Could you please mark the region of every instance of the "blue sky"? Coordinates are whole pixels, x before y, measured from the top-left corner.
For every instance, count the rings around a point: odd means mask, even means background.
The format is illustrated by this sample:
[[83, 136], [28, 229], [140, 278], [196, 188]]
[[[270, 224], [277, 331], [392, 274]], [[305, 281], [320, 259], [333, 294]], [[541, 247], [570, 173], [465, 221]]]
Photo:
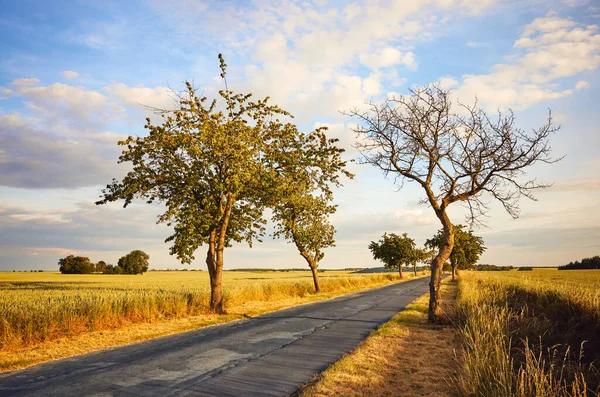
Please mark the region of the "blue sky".
[[[567, 155], [560, 164], [532, 168], [531, 175], [556, 184], [538, 195], [539, 202], [521, 202], [521, 218], [514, 220], [493, 202], [486, 228], [477, 229], [489, 246], [481, 262], [509, 265], [556, 265], [600, 253], [600, 217], [597, 210], [600, 194], [599, 126], [600, 5], [592, 0], [540, 1], [460, 0], [419, 0], [348, 2], [306, 1], [215, 2], [186, 0], [90, 1], [0, 1], [0, 175], [0, 269], [56, 269], [59, 258], [72, 252], [112, 263], [129, 250], [142, 249], [150, 253], [152, 267], [181, 267], [162, 240], [170, 233], [166, 226], [154, 224], [159, 208], [138, 203], [124, 210], [119, 204], [98, 207], [93, 205], [103, 185], [127, 169], [115, 163], [119, 153], [116, 141], [129, 134], [144, 134], [144, 118], [151, 115], [140, 105], [171, 106], [168, 87], [180, 89], [184, 80], [191, 80], [209, 97], [220, 88], [217, 54], [222, 51], [227, 61], [231, 89], [266, 96], [293, 114], [302, 130], [326, 124], [347, 150], [347, 158], [354, 158], [352, 121], [339, 112], [370, 101], [378, 101], [394, 93], [405, 94], [410, 86], [437, 82], [453, 90], [455, 99], [471, 103], [476, 96], [486, 110], [514, 108], [520, 128], [529, 129], [543, 124], [549, 107], [562, 129], [551, 139], [555, 155]], [[327, 250], [323, 268], [375, 266], [366, 245], [386, 232], [408, 233], [420, 244], [440, 227], [430, 208], [417, 203], [423, 193], [411, 185], [399, 191], [375, 170], [353, 163], [357, 177], [335, 193], [339, 210], [332, 219], [338, 230], [337, 247]], [[268, 239], [251, 249], [242, 244], [226, 251], [226, 267], [302, 267], [306, 265], [291, 244]], [[454, 223], [463, 222], [464, 211], [459, 207], [450, 210]], [[191, 267], [204, 268], [199, 259]]]

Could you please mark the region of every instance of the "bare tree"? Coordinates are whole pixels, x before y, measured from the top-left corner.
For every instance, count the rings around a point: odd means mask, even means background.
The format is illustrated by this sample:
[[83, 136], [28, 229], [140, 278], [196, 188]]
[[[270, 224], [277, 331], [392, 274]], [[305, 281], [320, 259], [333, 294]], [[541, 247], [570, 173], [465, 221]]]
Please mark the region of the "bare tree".
[[558, 161], [550, 156], [549, 137], [561, 127], [552, 124], [551, 112], [543, 126], [528, 133], [516, 127], [513, 111], [498, 112], [497, 116], [491, 117], [476, 104], [470, 105], [458, 104], [458, 111], [453, 111], [450, 92], [436, 85], [411, 89], [411, 96], [401, 96], [386, 100], [380, 104], [369, 103], [366, 111], [355, 109], [346, 114], [358, 120], [358, 126], [354, 130], [358, 137], [356, 147], [361, 151], [362, 163], [370, 164], [382, 170], [385, 176], [391, 176], [400, 189], [406, 181], [418, 183], [424, 190], [426, 198], [422, 201], [430, 205], [443, 226], [444, 241], [431, 265], [429, 321], [433, 322], [439, 314], [441, 301], [440, 290], [443, 265], [450, 256], [454, 245], [454, 228], [447, 212], [448, 207], [455, 202], [462, 202], [468, 210], [468, 221], [470, 225], [483, 223], [488, 207], [487, 196], [500, 201], [508, 213], [515, 219], [519, 214], [519, 199], [524, 196], [535, 201], [534, 190], [551, 186], [533, 179], [521, 181], [526, 169], [537, 163], [552, 163]]

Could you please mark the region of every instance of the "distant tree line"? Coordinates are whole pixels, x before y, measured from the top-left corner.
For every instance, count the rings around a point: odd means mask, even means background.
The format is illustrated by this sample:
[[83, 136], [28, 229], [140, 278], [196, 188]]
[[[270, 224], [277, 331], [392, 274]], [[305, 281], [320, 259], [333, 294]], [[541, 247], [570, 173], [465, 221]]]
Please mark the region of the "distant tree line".
[[514, 266], [501, 266], [486, 264], [479, 264], [475, 266], [474, 265], [473, 269], [479, 271], [509, 271], [514, 269]]
[[64, 258], [59, 259], [58, 263], [60, 272], [64, 274], [90, 274], [94, 273], [111, 274], [142, 274], [148, 271], [149, 263], [149, 255], [141, 250], [135, 250], [120, 258], [117, 265], [108, 264], [102, 260], [96, 263], [92, 263], [88, 257], [70, 255]]
[[588, 269], [600, 269], [600, 256], [596, 255], [596, 256], [589, 258], [585, 258], [580, 261], [570, 262], [569, 264], [558, 267], [558, 270], [565, 270]]

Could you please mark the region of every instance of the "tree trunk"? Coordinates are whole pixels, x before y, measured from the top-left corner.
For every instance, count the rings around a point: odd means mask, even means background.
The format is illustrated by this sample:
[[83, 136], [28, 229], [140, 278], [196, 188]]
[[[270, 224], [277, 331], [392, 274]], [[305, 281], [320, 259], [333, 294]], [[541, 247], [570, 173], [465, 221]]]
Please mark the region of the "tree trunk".
[[210, 301], [210, 310], [218, 314], [224, 314], [223, 302], [222, 281], [222, 276], [224, 249], [223, 239], [219, 235], [216, 230], [210, 232], [206, 262], [209, 274], [211, 292]]
[[413, 269], [415, 278], [417, 276], [417, 272], [416, 268], [417, 268], [416, 264], [413, 264]]
[[216, 237], [216, 233], [212, 232], [209, 241], [209, 247], [206, 260], [210, 281], [211, 294], [210, 299], [210, 309], [214, 312], [220, 314], [224, 313], [223, 308], [222, 279], [223, 255], [223, 249], [219, 250], [217, 247]]
[[399, 271], [399, 275], [400, 279], [403, 279], [403, 277], [402, 264], [400, 264], [398, 265]]
[[452, 256], [450, 260], [451, 262], [451, 279], [452, 281], [456, 281], [456, 274], [457, 266], [455, 262], [455, 261], [452, 260]]
[[454, 245], [454, 233], [453, 226], [445, 212], [440, 210], [437, 214], [443, 226], [444, 232], [444, 241], [438, 253], [433, 260], [431, 266], [431, 274], [429, 286], [430, 292], [428, 319], [430, 323], [435, 323], [441, 314], [440, 306], [441, 302], [441, 286], [443, 266], [450, 256]]
[[310, 266], [312, 273], [315, 288], [315, 292], [318, 293], [320, 292], [319, 280], [318, 276], [317, 265], [316, 263], [311, 263]]

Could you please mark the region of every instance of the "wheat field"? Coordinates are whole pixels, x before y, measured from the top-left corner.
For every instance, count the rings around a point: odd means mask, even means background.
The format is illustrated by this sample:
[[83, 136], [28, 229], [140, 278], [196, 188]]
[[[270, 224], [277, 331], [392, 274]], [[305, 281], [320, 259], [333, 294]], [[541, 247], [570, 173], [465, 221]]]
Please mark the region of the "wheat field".
[[[117, 275], [65, 275], [58, 273], [0, 273], [0, 350], [14, 350], [62, 337], [100, 330], [121, 328], [134, 323], [145, 323], [209, 313], [208, 304], [210, 292], [208, 273], [195, 271], [162, 272], [156, 271], [139, 276]], [[224, 272], [223, 282], [225, 309], [238, 313], [257, 313], [273, 307], [273, 303], [294, 298], [299, 302], [314, 295], [312, 277], [309, 271], [272, 272], [236, 272]], [[394, 274], [352, 274], [347, 271], [328, 271], [320, 274], [322, 297], [327, 297], [364, 288], [386, 284], [398, 280]]]
[[600, 391], [600, 272], [581, 270], [559, 271], [555, 269], [536, 269], [530, 272], [519, 271], [499, 272], [463, 272], [460, 279], [457, 305], [459, 320], [459, 338], [463, 348], [459, 356], [459, 369], [455, 381], [460, 394], [465, 396], [572, 397], [596, 396]]

